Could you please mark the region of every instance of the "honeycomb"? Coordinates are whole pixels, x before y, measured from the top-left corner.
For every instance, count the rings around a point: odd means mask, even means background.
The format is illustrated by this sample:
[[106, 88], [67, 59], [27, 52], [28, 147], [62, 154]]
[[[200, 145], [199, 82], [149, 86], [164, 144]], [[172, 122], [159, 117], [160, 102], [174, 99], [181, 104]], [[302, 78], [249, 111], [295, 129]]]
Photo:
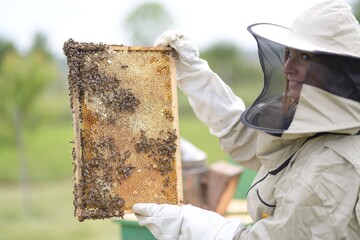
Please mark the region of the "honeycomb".
[[69, 69], [68, 78], [70, 101], [70, 107], [72, 112], [74, 137], [73, 144], [74, 174], [74, 215], [81, 221], [88, 219], [100, 219], [116, 217], [123, 217], [125, 213], [130, 213], [133, 205], [138, 202], [178, 204], [183, 204], [181, 165], [179, 142], [179, 131], [176, 88], [175, 83], [175, 64], [171, 48], [131, 47], [126, 46], [75, 42], [72, 38], [64, 43], [64, 51]]

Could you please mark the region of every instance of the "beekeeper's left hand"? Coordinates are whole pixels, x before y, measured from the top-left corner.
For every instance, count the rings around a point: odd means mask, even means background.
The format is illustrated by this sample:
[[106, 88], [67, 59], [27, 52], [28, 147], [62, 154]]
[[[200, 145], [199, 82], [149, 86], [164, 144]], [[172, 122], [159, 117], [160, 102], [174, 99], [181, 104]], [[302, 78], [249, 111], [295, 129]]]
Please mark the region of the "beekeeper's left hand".
[[181, 240], [193, 240], [232, 239], [236, 230], [244, 225], [240, 219], [227, 219], [216, 213], [199, 208], [194, 206], [188, 205], [179, 206], [175, 205], [163, 204], [140, 203], [133, 205], [133, 210], [138, 220], [139, 225], [147, 227], [158, 240], [172, 240], [176, 239]]

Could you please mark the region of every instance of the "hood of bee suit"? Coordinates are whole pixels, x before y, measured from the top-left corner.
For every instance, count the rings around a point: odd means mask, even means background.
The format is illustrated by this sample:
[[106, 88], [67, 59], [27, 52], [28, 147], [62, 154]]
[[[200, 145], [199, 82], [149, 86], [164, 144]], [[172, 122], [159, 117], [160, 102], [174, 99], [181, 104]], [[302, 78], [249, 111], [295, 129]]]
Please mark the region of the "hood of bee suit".
[[[289, 28], [267, 23], [254, 24], [248, 27], [249, 32], [254, 36], [257, 42], [259, 59], [264, 75], [264, 87], [258, 98], [241, 116], [242, 123], [250, 127], [278, 136], [289, 138], [295, 138], [313, 135], [320, 132], [330, 132], [348, 134], [357, 134], [360, 129], [360, 30], [359, 23], [353, 15], [351, 7], [344, 0], [327, 0], [316, 5], [306, 11], [297, 18]], [[311, 59], [308, 65], [305, 81], [302, 86], [299, 98], [295, 104], [290, 104], [289, 97], [288, 81], [283, 71], [286, 57], [286, 48], [290, 48], [311, 53]]]

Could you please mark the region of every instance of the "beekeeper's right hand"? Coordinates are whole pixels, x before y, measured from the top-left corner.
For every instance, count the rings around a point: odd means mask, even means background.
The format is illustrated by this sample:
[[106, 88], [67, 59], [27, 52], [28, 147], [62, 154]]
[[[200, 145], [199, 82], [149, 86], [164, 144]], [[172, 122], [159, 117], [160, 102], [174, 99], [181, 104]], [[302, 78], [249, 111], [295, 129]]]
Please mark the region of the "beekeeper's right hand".
[[220, 215], [214, 212], [205, 210], [194, 206], [189, 205], [177, 206], [179, 205], [143, 203], [138, 203], [133, 206], [133, 210], [138, 220], [139, 225], [147, 227], [157, 239], [162, 240], [221, 240], [232, 239], [236, 232], [241, 230], [244, 226], [244, 224], [241, 219], [237, 218], [231, 219], [227, 219]]
[[175, 49], [177, 53], [176, 64], [177, 85], [189, 99], [190, 104], [198, 118], [206, 124], [209, 128], [211, 133], [218, 137], [221, 137], [228, 133], [234, 124], [239, 121], [241, 113], [245, 110], [245, 106], [242, 100], [236, 96], [230, 88], [221, 80], [219, 76], [212, 71], [205, 60], [199, 58], [199, 50], [191, 39], [181, 32], [174, 30], [170, 30], [165, 32], [156, 39], [154, 46], [160, 46], [164, 47], [169, 46]]

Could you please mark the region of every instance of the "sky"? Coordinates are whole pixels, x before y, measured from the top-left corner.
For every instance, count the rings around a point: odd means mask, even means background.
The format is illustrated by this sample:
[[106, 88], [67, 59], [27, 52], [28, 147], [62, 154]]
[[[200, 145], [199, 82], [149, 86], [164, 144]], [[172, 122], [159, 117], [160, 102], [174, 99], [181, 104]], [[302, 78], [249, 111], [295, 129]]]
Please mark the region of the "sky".
[[25, 51], [30, 47], [36, 32], [41, 32], [47, 37], [48, 47], [55, 54], [60, 57], [64, 57], [62, 50], [64, 42], [71, 38], [79, 42], [87, 42], [131, 45], [128, 33], [124, 30], [123, 22], [127, 15], [142, 3], [151, 2], [161, 3], [174, 20], [175, 24], [173, 28], [181, 30], [190, 36], [202, 50], [216, 41], [226, 40], [234, 43], [245, 49], [256, 49], [255, 41], [246, 29], [248, 25], [260, 22], [270, 22], [285, 26], [289, 26], [298, 15], [319, 0], [214, 0], [207, 1], [195, 0], [110, 0], [96, 1], [92, 0], [1, 0], [0, 15], [0, 37], [13, 42], [19, 50]]

